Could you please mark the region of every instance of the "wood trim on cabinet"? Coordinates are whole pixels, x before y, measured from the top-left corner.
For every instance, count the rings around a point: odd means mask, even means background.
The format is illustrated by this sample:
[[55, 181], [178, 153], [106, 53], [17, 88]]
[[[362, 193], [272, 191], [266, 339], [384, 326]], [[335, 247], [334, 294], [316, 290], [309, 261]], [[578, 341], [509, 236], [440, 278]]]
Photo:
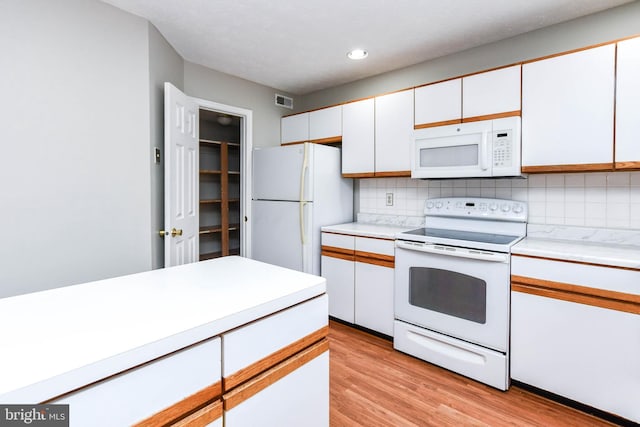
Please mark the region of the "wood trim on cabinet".
[[436, 122], [417, 124], [413, 125], [415, 130], [421, 129], [430, 128], [442, 126], [453, 125], [462, 123], [462, 119], [452, 119], [454, 120], [449, 120]]
[[629, 267], [617, 266], [599, 263], [594, 263], [582, 261], [571, 260], [556, 258], [547, 257], [531, 255], [517, 254], [512, 254], [512, 257], [520, 257], [537, 259], [569, 263], [576, 264], [593, 266], [609, 268], [625, 270], [636, 271], [640, 272], [640, 268]]
[[225, 393], [263, 372], [280, 363], [299, 352], [303, 349], [327, 337], [329, 328], [328, 325], [316, 331], [261, 359], [248, 366], [233, 373], [223, 378], [223, 387]]
[[593, 306], [608, 309], [636, 314], [640, 314], [640, 295], [631, 294], [558, 282], [513, 275], [511, 277], [511, 291], [524, 293]]
[[279, 144], [282, 146], [295, 145], [299, 144], [303, 144], [310, 141], [304, 140], [302, 141], [296, 141], [283, 143]]
[[522, 166], [522, 173], [552, 173], [575, 172], [605, 171], [613, 171], [613, 163], [593, 163], [591, 164], [576, 164], [554, 165], [526, 166]]
[[342, 141], [342, 137], [340, 134], [339, 136], [335, 136], [331, 137], [317, 139], [311, 140], [308, 142], [319, 144], [326, 144], [341, 143]]
[[325, 337], [322, 340], [300, 352], [259, 375], [250, 381], [223, 395], [224, 410], [227, 411], [235, 407], [297, 369], [329, 350], [329, 342]]
[[172, 424], [171, 427], [203, 427], [207, 426], [214, 421], [223, 417], [223, 403], [221, 399], [204, 407], [184, 418]]
[[620, 169], [631, 170], [640, 170], [640, 161], [629, 161], [625, 162], [615, 162], [615, 168], [616, 170]]
[[344, 260], [349, 261], [355, 261], [355, 251], [352, 249], [348, 249], [329, 246], [324, 246], [324, 244], [321, 248], [321, 256], [325, 256]]
[[462, 121], [464, 123], [474, 122], [478, 121], [491, 120], [510, 117], [516, 117], [521, 116], [521, 111], [517, 109], [516, 111], [512, 111], [492, 114], [463, 118]]
[[389, 171], [387, 172], [374, 172], [374, 176], [377, 177], [410, 177], [411, 175], [411, 171]]
[[181, 418], [186, 414], [191, 413], [195, 410], [199, 409], [222, 396], [222, 382], [219, 381], [214, 384], [205, 388], [186, 398], [137, 423], [132, 426], [137, 427], [143, 427], [162, 426], [167, 425]]
[[362, 251], [355, 251], [355, 261], [358, 262], [381, 266], [389, 268], [395, 268], [395, 257], [392, 255], [387, 255], [381, 254]]
[[374, 172], [367, 172], [363, 173], [342, 173], [343, 178], [371, 178], [375, 177], [375, 176]]

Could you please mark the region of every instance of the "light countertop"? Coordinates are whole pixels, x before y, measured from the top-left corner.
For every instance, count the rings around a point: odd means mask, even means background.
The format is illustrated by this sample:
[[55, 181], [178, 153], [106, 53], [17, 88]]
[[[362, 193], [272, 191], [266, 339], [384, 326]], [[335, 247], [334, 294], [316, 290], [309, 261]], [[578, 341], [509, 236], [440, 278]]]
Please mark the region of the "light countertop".
[[519, 255], [525, 255], [603, 265], [608, 266], [640, 269], [640, 248], [637, 231], [597, 229], [582, 227], [544, 226], [529, 225], [527, 237], [512, 247], [512, 254]]
[[227, 257], [208, 261], [0, 299], [0, 400], [3, 404], [40, 402], [154, 359], [324, 293], [326, 289], [326, 279], [239, 257]]
[[370, 237], [388, 239], [394, 239], [396, 234], [405, 231], [417, 228], [419, 227], [412, 227], [392, 225], [382, 224], [377, 224], [358, 222], [354, 222], [350, 223], [329, 226], [325, 226], [320, 229], [324, 232], [329, 232], [343, 234], [347, 234], [366, 237]]

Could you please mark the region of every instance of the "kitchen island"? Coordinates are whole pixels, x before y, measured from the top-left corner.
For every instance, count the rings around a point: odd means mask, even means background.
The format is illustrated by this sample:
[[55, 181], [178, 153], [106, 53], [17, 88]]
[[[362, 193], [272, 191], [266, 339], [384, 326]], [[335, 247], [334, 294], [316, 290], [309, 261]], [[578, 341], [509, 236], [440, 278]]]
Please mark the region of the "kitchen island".
[[225, 425], [252, 425], [259, 419], [261, 425], [328, 425], [328, 385], [327, 302], [325, 279], [239, 257], [226, 257], [218, 259], [13, 297], [0, 300], [0, 335], [3, 341], [0, 353], [0, 404], [70, 404], [70, 425], [151, 425], [196, 422], [192, 425], [221, 424], [224, 416]]

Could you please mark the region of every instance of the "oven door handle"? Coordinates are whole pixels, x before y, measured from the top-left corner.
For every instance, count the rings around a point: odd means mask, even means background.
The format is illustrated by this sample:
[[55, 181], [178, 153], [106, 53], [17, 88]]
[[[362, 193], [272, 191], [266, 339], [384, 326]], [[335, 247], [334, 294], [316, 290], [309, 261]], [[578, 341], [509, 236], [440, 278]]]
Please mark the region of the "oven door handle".
[[448, 247], [437, 245], [432, 245], [420, 243], [410, 243], [399, 240], [396, 240], [396, 247], [403, 249], [422, 252], [447, 256], [451, 256], [470, 259], [494, 262], [500, 262], [505, 263], [509, 261], [509, 254], [499, 253], [493, 253], [461, 248]]

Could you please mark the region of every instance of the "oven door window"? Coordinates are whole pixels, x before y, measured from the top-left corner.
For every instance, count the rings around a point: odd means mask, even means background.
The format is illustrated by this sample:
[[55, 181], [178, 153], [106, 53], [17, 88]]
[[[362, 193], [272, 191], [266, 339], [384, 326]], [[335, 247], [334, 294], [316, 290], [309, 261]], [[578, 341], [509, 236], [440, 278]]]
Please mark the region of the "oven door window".
[[486, 323], [486, 282], [481, 279], [452, 271], [425, 267], [410, 267], [409, 303], [414, 306], [438, 312], [482, 324]]

